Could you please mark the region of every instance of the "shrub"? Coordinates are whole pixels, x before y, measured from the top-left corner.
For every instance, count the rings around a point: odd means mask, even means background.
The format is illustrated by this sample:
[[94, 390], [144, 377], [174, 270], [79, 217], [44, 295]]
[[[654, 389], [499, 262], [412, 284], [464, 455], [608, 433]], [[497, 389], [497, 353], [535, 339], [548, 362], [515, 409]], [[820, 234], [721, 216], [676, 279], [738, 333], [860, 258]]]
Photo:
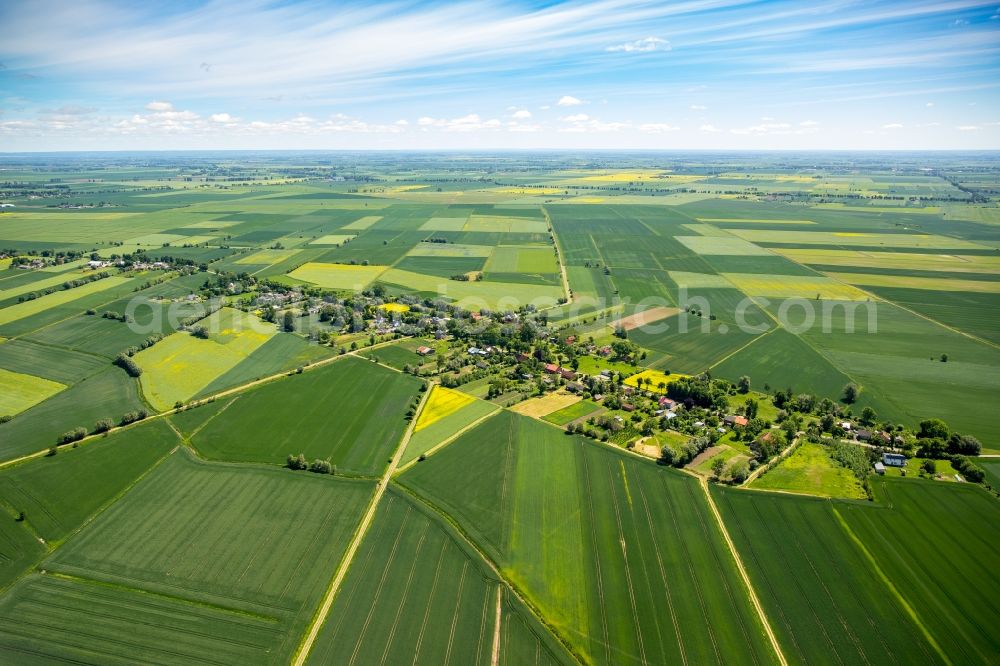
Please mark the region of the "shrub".
[[128, 354], [124, 353], [118, 355], [113, 364], [123, 369], [132, 377], [139, 377], [142, 373], [142, 369]]
[[113, 427], [113, 423], [111, 419], [100, 419], [95, 425], [93, 432], [96, 433], [101, 433], [109, 431]]
[[58, 444], [65, 444], [81, 440], [87, 435], [87, 430], [83, 427], [77, 427], [62, 434], [58, 439]]
[[332, 467], [330, 462], [324, 460], [316, 459], [309, 466], [309, 471], [312, 472], [322, 474], [328, 474], [332, 473]]

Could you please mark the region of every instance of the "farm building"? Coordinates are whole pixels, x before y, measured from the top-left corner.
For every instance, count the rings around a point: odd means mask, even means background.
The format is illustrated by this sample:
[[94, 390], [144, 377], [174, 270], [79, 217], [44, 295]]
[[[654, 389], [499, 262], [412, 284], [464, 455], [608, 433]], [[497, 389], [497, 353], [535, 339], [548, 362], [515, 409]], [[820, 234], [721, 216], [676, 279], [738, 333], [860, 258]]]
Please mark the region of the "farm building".
[[555, 374], [560, 371], [557, 365], [550, 363], [544, 365], [545, 372], [549, 374]]
[[906, 458], [903, 454], [887, 453], [883, 453], [883, 463], [885, 466], [898, 467], [906, 467]]
[[[573, 392], [578, 392], [582, 393], [586, 390], [586, 386], [580, 383], [576, 382], [569, 382], [565, 385], [567, 389]], [[599, 399], [596, 395], [594, 399]]]
[[724, 423], [730, 426], [739, 426], [744, 427], [748, 424], [748, 420], [746, 417], [739, 415], [728, 415], [724, 417]]
[[885, 474], [885, 466], [880, 462], [876, 462], [874, 465], [875, 472], [878, 474], [883, 475]]
[[677, 406], [677, 402], [665, 396], [661, 396], [658, 401], [659, 407], [669, 410], [673, 410]]
[[417, 354], [422, 356], [426, 356], [433, 353], [433, 349], [429, 347], [425, 346], [420, 346], [415, 350]]

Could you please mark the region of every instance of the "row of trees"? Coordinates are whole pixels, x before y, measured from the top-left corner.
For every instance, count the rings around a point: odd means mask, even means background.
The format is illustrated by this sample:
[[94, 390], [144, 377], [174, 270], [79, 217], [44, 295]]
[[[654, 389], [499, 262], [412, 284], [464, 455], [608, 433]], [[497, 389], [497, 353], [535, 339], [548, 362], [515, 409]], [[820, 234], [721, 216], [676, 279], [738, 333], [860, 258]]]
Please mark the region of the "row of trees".
[[292, 454], [288, 454], [286, 465], [289, 469], [296, 470], [309, 471], [314, 473], [323, 474], [335, 475], [337, 471], [336, 467], [326, 460], [316, 459], [310, 463], [306, 461], [305, 455], [300, 453], [296, 456]]

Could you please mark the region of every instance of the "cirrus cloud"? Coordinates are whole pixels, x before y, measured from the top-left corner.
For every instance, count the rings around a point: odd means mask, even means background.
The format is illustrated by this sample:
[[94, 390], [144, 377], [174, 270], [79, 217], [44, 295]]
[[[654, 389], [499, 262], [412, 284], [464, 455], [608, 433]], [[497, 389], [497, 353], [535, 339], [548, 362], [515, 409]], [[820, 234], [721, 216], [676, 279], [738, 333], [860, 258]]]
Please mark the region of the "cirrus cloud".
[[651, 36], [634, 41], [607, 47], [605, 50], [609, 52], [623, 52], [627, 53], [642, 52], [665, 51], [671, 50], [670, 43], [666, 40], [656, 37]]

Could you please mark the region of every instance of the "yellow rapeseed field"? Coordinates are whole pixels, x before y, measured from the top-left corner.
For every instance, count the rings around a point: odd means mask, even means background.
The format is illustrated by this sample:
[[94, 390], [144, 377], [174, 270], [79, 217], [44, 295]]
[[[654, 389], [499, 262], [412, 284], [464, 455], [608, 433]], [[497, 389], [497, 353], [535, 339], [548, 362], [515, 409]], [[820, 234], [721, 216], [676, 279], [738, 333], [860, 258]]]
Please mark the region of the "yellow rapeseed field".
[[[667, 375], [661, 371], [650, 369], [646, 369], [625, 379], [623, 383], [626, 385], [638, 388], [640, 379], [644, 381], [643, 389], [662, 393], [666, 393], [666, 386], [671, 382], [688, 375], [674, 373]], [[665, 386], [662, 389], [658, 386], [662, 383]]]
[[471, 396], [436, 384], [431, 390], [431, 394], [415, 425], [415, 433], [443, 418], [457, 411], [476, 399]]

